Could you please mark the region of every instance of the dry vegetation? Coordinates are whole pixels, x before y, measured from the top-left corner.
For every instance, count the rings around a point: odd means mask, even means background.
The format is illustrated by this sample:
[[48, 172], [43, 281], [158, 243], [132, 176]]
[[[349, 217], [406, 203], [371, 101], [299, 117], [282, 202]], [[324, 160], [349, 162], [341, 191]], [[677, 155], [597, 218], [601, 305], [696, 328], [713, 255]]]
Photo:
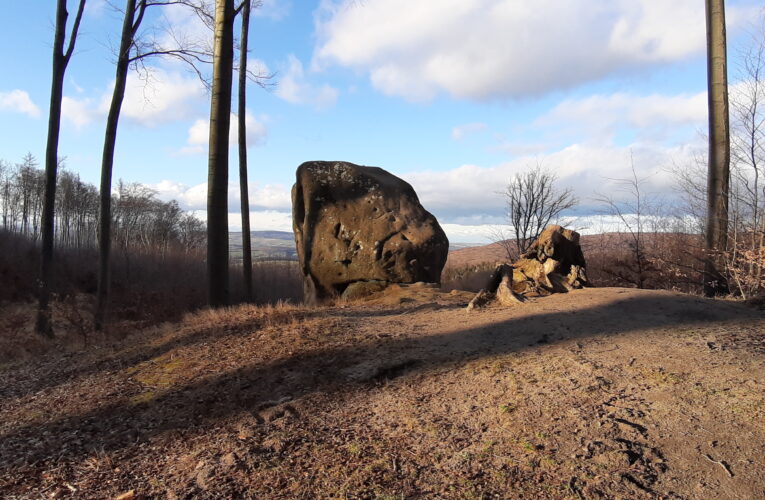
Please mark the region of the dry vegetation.
[[51, 353], [30, 362], [4, 366], [0, 374], [0, 487], [6, 498], [104, 498], [131, 491], [138, 497], [197, 498], [245, 497], [280, 498], [757, 498], [765, 491], [761, 459], [765, 447], [764, 326], [763, 313], [735, 303], [707, 300], [677, 293], [623, 289], [590, 289], [538, 299], [513, 308], [490, 308], [474, 314], [462, 310], [471, 294], [439, 292], [425, 287], [396, 287], [365, 302], [319, 309], [243, 306], [188, 315], [182, 322], [146, 330], [126, 340], [75, 353]]
[[[39, 272], [39, 247], [23, 235], [0, 231], [0, 310], [0, 362], [25, 358], [49, 349], [70, 349], [110, 338], [119, 338], [139, 329], [169, 321], [178, 321], [184, 314], [206, 306], [205, 264], [201, 252], [167, 250], [164, 254], [149, 250], [142, 252], [135, 249], [116, 253], [113, 263], [111, 320], [108, 336], [96, 334], [92, 327], [97, 258], [95, 249], [61, 249], [57, 255], [57, 264], [54, 271], [54, 296], [53, 309], [56, 338], [53, 342], [41, 339], [34, 331], [35, 301], [35, 282], [29, 278]], [[254, 300], [256, 304], [272, 304], [282, 301], [300, 302], [302, 298], [302, 282], [295, 262], [286, 261], [256, 262], [253, 267], [253, 281], [256, 285]], [[233, 303], [243, 302], [242, 270], [240, 266], [232, 266], [230, 280]]]
[[[701, 293], [701, 277], [703, 269], [703, 241], [701, 235], [669, 232], [644, 233], [641, 237], [640, 262], [631, 244], [632, 236], [626, 233], [610, 233], [582, 236], [581, 244], [587, 263], [588, 276], [595, 285], [603, 287], [619, 286]], [[455, 289], [476, 291], [484, 285], [486, 279], [496, 264], [507, 260], [506, 247], [513, 244], [494, 243], [489, 245], [456, 250], [450, 253], [442, 278], [445, 290]]]

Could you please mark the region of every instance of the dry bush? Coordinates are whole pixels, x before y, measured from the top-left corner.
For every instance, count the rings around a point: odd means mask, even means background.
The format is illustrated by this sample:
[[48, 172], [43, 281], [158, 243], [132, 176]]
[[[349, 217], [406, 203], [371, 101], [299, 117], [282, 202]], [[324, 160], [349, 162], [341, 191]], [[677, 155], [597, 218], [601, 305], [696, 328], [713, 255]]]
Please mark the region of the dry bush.
[[740, 296], [744, 299], [765, 295], [765, 248], [763, 244], [765, 232], [761, 231], [748, 231], [750, 232], [738, 233], [732, 232], [729, 238], [729, 250], [723, 253], [722, 260], [725, 264], [726, 272], [732, 293]]
[[[135, 327], [178, 320], [186, 313], [206, 306], [206, 268], [202, 251], [167, 250], [163, 252], [142, 250], [115, 251], [112, 263], [112, 280], [110, 317], [113, 322], [130, 321]], [[91, 313], [89, 302], [79, 299], [80, 294], [94, 294], [96, 290], [96, 271], [97, 255], [94, 249], [58, 249], [54, 258], [53, 294], [59, 306], [70, 311], [63, 316], [65, 323], [79, 330], [87, 327]], [[39, 270], [39, 248], [31, 239], [0, 230], [0, 302], [32, 302], [35, 298], [35, 283]], [[280, 301], [302, 302], [302, 280], [297, 263], [289, 261], [257, 262], [253, 267], [253, 281], [255, 285], [255, 296], [252, 300], [257, 304], [274, 304]], [[244, 302], [241, 267], [231, 266], [231, 300], [233, 304]]]
[[[300, 303], [303, 299], [303, 283], [298, 261], [279, 261], [268, 261], [254, 262], [252, 267], [253, 281], [253, 303], [258, 304], [275, 304], [281, 301], [285, 301], [293, 303]], [[241, 265], [232, 266], [230, 280], [232, 303], [244, 302], [244, 291], [242, 271]]]
[[38, 272], [39, 252], [35, 251], [34, 246], [23, 236], [5, 231], [0, 229], [0, 284], [0, 302], [10, 301], [14, 302], [31, 300], [34, 295], [35, 276]]
[[678, 233], [643, 233], [641, 256], [644, 260], [642, 266], [635, 266], [636, 253], [630, 248], [630, 236], [622, 233], [607, 233], [600, 235], [586, 236], [582, 238], [582, 247], [587, 263], [588, 277], [597, 286], [610, 286], [637, 287], [697, 293], [701, 292], [701, 274], [703, 270], [703, 240], [701, 235]]
[[310, 309], [304, 306], [289, 303], [285, 301], [279, 301], [272, 304], [259, 305], [253, 304], [241, 304], [229, 307], [216, 309], [208, 308], [185, 314], [179, 324], [170, 326], [174, 330], [179, 329], [188, 329], [192, 331], [211, 329], [218, 330], [253, 330], [258, 328], [276, 326], [301, 320], [309, 313]]
[[[701, 274], [703, 270], [703, 240], [700, 235], [677, 233], [643, 233], [642, 238], [642, 255], [645, 260], [640, 268], [634, 265], [635, 252], [629, 246], [631, 236], [623, 233], [608, 233], [604, 234], [583, 236], [581, 240], [582, 249], [586, 260], [588, 277], [594, 285], [604, 287], [637, 287], [641, 285], [645, 288], [697, 293], [701, 293]], [[449, 291], [455, 289], [476, 292], [484, 286], [488, 277], [497, 264], [492, 252], [487, 252], [483, 263], [458, 266], [447, 266], [442, 273], [442, 290]]]

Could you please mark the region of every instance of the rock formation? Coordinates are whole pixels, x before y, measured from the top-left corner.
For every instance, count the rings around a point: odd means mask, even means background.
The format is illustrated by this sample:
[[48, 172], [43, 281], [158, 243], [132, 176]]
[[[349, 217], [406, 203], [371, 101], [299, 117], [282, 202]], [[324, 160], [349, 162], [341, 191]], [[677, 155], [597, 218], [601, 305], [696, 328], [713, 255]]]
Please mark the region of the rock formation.
[[[435, 218], [421, 206], [414, 190], [408, 183], [378, 167], [359, 166], [351, 163], [314, 161], [303, 163], [296, 171], [296, 183], [292, 189], [293, 225], [299, 262], [304, 276], [305, 301], [315, 303], [341, 295], [351, 284], [363, 282], [388, 283], [440, 282], [440, 275], [446, 261], [448, 250], [448, 239]], [[354, 294], [362, 287], [353, 286]]]
[[565, 293], [573, 289], [591, 286], [586, 275], [586, 263], [579, 242], [580, 235], [576, 232], [556, 225], [549, 225], [540, 235], [527, 251], [513, 265], [503, 264], [498, 265], [490, 277], [487, 284], [469, 303], [467, 309], [470, 310], [481, 307], [495, 300], [504, 306], [525, 301], [523, 294], [535, 293], [541, 295], [559, 292]]
[[513, 289], [519, 293], [537, 292], [543, 294], [562, 292], [566, 292], [573, 289], [591, 286], [586, 275], [586, 263], [580, 245], [580, 235], [576, 232], [557, 225], [548, 225], [527, 251], [514, 264]]

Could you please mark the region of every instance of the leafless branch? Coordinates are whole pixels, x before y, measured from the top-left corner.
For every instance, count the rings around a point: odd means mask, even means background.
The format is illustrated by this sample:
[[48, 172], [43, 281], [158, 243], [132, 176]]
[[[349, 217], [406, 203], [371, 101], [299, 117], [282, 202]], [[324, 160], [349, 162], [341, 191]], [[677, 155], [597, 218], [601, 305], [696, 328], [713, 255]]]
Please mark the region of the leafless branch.
[[523, 173], [516, 174], [510, 181], [502, 194], [505, 198], [508, 223], [512, 226], [515, 237], [515, 244], [519, 255], [523, 254], [534, 240], [548, 224], [557, 220], [564, 212], [573, 208], [578, 202], [571, 189], [560, 190], [555, 188], [557, 176], [538, 165]]

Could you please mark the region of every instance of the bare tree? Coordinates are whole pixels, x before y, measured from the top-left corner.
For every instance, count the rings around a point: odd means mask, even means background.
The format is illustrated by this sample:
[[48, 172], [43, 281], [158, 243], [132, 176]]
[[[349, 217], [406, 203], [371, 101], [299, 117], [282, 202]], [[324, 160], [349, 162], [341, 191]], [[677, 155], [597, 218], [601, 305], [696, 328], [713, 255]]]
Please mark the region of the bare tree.
[[232, 94], [234, 37], [233, 33], [235, 10], [232, 0], [216, 0], [215, 19], [212, 94], [210, 120], [208, 170], [207, 229], [208, 233], [207, 267], [208, 271], [208, 299], [210, 307], [219, 307], [228, 304], [228, 261], [229, 255], [228, 240], [228, 157], [231, 103]]
[[53, 333], [50, 319], [50, 284], [53, 255], [55, 199], [56, 193], [58, 158], [58, 151], [64, 78], [66, 69], [73, 53], [86, 0], [80, 0], [73, 24], [69, 36], [68, 44], [64, 50], [68, 14], [65, 0], [57, 0], [56, 24], [54, 36], [51, 88], [45, 165], [45, 196], [41, 224], [42, 235], [41, 262], [38, 295], [38, 308], [36, 324], [36, 330], [39, 334], [52, 337]]
[[240, 57], [238, 81], [238, 143], [239, 175], [241, 210], [242, 228], [243, 264], [243, 277], [245, 292], [245, 299], [250, 302], [253, 297], [252, 268], [252, 259], [248, 178], [248, 173], [246, 111], [247, 59], [251, 3], [250, 0], [245, 0], [242, 5], [242, 11], [240, 45]]
[[515, 174], [502, 193], [506, 202], [506, 216], [515, 238], [514, 242], [500, 232], [497, 239], [507, 253], [508, 259], [512, 260], [517, 249], [517, 257], [523, 254], [548, 224], [557, 221], [564, 212], [576, 206], [578, 202], [571, 189], [558, 189], [555, 185], [557, 179], [556, 175], [546, 170], [539, 164], [523, 173]]
[[728, 292], [727, 281], [721, 272], [720, 256], [727, 248], [729, 190], [730, 174], [730, 140], [725, 17], [724, 0], [705, 0], [707, 43], [707, 69], [709, 128], [709, 153], [707, 191], [707, 216], [705, 242], [708, 255], [705, 267], [704, 284], [705, 295], [710, 296]]
[[137, 0], [127, 0], [124, 15], [120, 41], [117, 57], [115, 84], [106, 124], [102, 162], [100, 192], [99, 258], [97, 300], [94, 322], [95, 329], [100, 330], [104, 327], [110, 282], [110, 267], [109, 262], [111, 250], [111, 198], [112, 176], [117, 129], [123, 100], [126, 88], [131, 52], [136, 34], [143, 19], [147, 5], [146, 0], [141, 0], [138, 9], [136, 4]]
[[138, 35], [148, 7], [179, 5], [191, 6], [197, 11], [195, 4], [187, 0], [126, 0], [120, 43], [117, 54], [115, 84], [106, 124], [102, 161], [100, 191], [99, 230], [99, 255], [97, 300], [94, 318], [94, 325], [97, 330], [103, 329], [106, 319], [110, 281], [111, 228], [111, 199], [112, 177], [117, 130], [122, 104], [126, 89], [128, 73], [131, 67], [145, 69], [144, 62], [148, 57], [157, 56], [172, 57], [187, 63], [204, 79], [195, 64], [209, 62], [206, 52], [193, 41], [186, 40], [169, 31], [170, 37], [180, 45], [176, 47], [165, 47], [155, 37], [143, 38]]
[[619, 258], [605, 271], [622, 281], [634, 285], [638, 288], [645, 288], [650, 273], [657, 271], [653, 256], [649, 255], [646, 233], [650, 232], [655, 236], [663, 219], [659, 202], [646, 193], [645, 186], [647, 178], [638, 176], [634, 165], [634, 161], [631, 157], [631, 176], [623, 179], [609, 179], [617, 185], [616, 191], [618, 196], [596, 193], [595, 201], [603, 205], [605, 214], [616, 218], [625, 231], [628, 238], [629, 258]]
[[765, 107], [762, 102], [765, 95], [765, 16], [762, 16], [749, 44], [742, 52], [738, 69], [738, 80], [730, 93], [731, 114], [731, 179], [727, 249], [723, 254], [728, 285], [739, 295], [745, 298], [760, 293], [765, 287], [765, 189], [763, 185], [765, 154]]

